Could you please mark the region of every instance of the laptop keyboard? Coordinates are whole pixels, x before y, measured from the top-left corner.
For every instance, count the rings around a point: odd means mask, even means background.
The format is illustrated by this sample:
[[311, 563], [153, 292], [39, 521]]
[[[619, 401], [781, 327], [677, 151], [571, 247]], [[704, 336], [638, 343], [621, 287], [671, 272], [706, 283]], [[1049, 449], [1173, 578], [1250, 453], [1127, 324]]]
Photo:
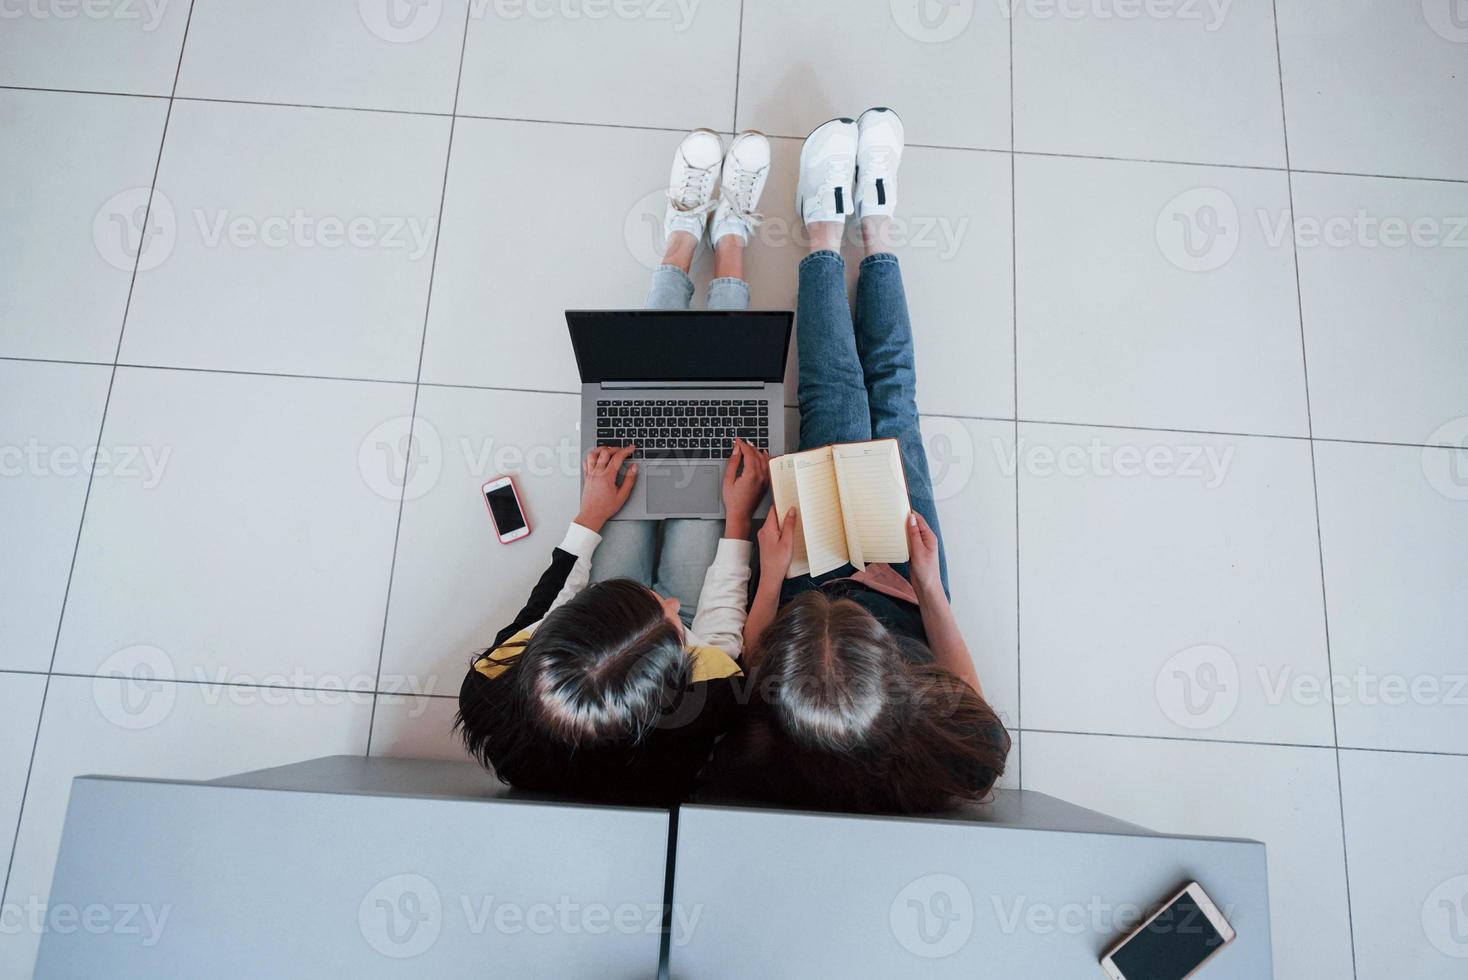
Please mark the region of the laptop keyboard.
[[637, 447], [632, 459], [674, 459], [691, 460], [728, 458], [732, 441], [737, 437], [760, 449], [769, 449], [769, 406], [764, 400], [692, 399], [671, 399], [610, 399], [597, 401], [597, 446], [621, 447], [632, 444]]

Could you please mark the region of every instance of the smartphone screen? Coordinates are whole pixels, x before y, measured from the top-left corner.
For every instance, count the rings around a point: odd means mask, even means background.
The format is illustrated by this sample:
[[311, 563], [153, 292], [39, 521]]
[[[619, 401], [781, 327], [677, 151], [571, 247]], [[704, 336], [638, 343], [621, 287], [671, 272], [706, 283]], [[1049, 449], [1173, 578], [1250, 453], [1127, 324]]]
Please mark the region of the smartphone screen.
[[1184, 893], [1130, 940], [1111, 954], [1111, 959], [1128, 980], [1183, 980], [1224, 943], [1224, 937], [1216, 930], [1191, 896]]
[[501, 487], [486, 492], [485, 496], [499, 535], [503, 537], [526, 527], [526, 522], [521, 510], [514, 489], [507, 484]]

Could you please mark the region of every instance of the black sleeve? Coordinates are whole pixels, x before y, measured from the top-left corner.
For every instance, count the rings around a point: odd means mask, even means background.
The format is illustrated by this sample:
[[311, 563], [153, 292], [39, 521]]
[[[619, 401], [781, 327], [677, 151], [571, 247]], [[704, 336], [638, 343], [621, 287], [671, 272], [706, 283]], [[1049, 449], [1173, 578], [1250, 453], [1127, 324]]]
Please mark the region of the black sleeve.
[[543, 574], [533, 590], [525, 606], [516, 616], [512, 623], [497, 634], [491, 649], [497, 648], [520, 631], [544, 618], [551, 605], [564, 586], [577, 560], [576, 556], [558, 547], [553, 552], [551, 565]]

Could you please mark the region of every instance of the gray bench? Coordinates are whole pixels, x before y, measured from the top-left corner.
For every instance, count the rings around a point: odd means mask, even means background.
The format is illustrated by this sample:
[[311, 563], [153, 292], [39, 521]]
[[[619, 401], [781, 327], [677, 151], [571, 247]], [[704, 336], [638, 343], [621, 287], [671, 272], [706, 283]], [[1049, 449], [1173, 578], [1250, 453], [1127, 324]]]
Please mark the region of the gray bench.
[[135, 931], [50, 930], [42, 936], [35, 976], [44, 980], [157, 980], [169, 977], [260, 978], [327, 978], [535, 976], [646, 978], [657, 973], [670, 816], [663, 810], [601, 807], [537, 800], [507, 791], [472, 764], [332, 757], [206, 783], [85, 777], [75, 779], [51, 892], [51, 906], [137, 908]]
[[[735, 805], [682, 807], [677, 822], [670, 969], [673, 978], [767, 977], [1102, 978], [1098, 959], [1157, 902], [1193, 880], [1201, 881], [1239, 935], [1200, 975], [1211, 980], [1267, 980], [1272, 974], [1265, 847], [1254, 841], [1179, 837], [1160, 834], [1031, 791], [998, 791], [992, 804], [939, 818], [890, 818], [790, 812]], [[697, 923], [680, 935], [678, 921]]]
[[[685, 980], [725, 977], [1099, 977], [1098, 957], [1145, 905], [1196, 878], [1225, 909], [1240, 938], [1204, 972], [1215, 980], [1272, 976], [1264, 846], [1258, 842], [1165, 836], [1033, 792], [999, 791], [994, 804], [940, 817], [899, 819], [788, 812], [731, 803], [687, 805], [677, 811], [583, 805], [510, 792], [470, 764], [339, 756], [207, 782], [81, 777], [74, 782], [51, 893], [54, 927], [41, 937], [37, 978], [273, 977], [595, 977], [602, 980], [663, 975]], [[88, 908], [107, 912], [87, 927]], [[75, 920], [56, 918], [57, 909], [75, 910]]]

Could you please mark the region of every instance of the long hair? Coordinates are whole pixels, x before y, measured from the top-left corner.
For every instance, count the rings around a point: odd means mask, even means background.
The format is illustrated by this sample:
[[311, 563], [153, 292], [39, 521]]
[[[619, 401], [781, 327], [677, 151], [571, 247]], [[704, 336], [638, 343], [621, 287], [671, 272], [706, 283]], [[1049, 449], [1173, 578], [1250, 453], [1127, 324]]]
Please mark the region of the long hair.
[[492, 680], [471, 667], [462, 685], [455, 726], [471, 755], [505, 781], [530, 788], [564, 789], [578, 756], [614, 757], [635, 753], [654, 732], [666, 709], [691, 682], [691, 667], [680, 630], [668, 620], [656, 595], [631, 580], [612, 580], [590, 586], [548, 615], [499, 677]]
[[983, 801], [1003, 771], [1012, 740], [995, 712], [970, 685], [942, 668], [905, 658], [900, 641], [861, 605], [812, 590], [786, 605], [766, 632], [753, 681], [754, 697], [743, 723], [719, 746], [715, 772], [721, 788], [801, 807], [869, 812], [916, 813], [942, 810], [959, 803]]

